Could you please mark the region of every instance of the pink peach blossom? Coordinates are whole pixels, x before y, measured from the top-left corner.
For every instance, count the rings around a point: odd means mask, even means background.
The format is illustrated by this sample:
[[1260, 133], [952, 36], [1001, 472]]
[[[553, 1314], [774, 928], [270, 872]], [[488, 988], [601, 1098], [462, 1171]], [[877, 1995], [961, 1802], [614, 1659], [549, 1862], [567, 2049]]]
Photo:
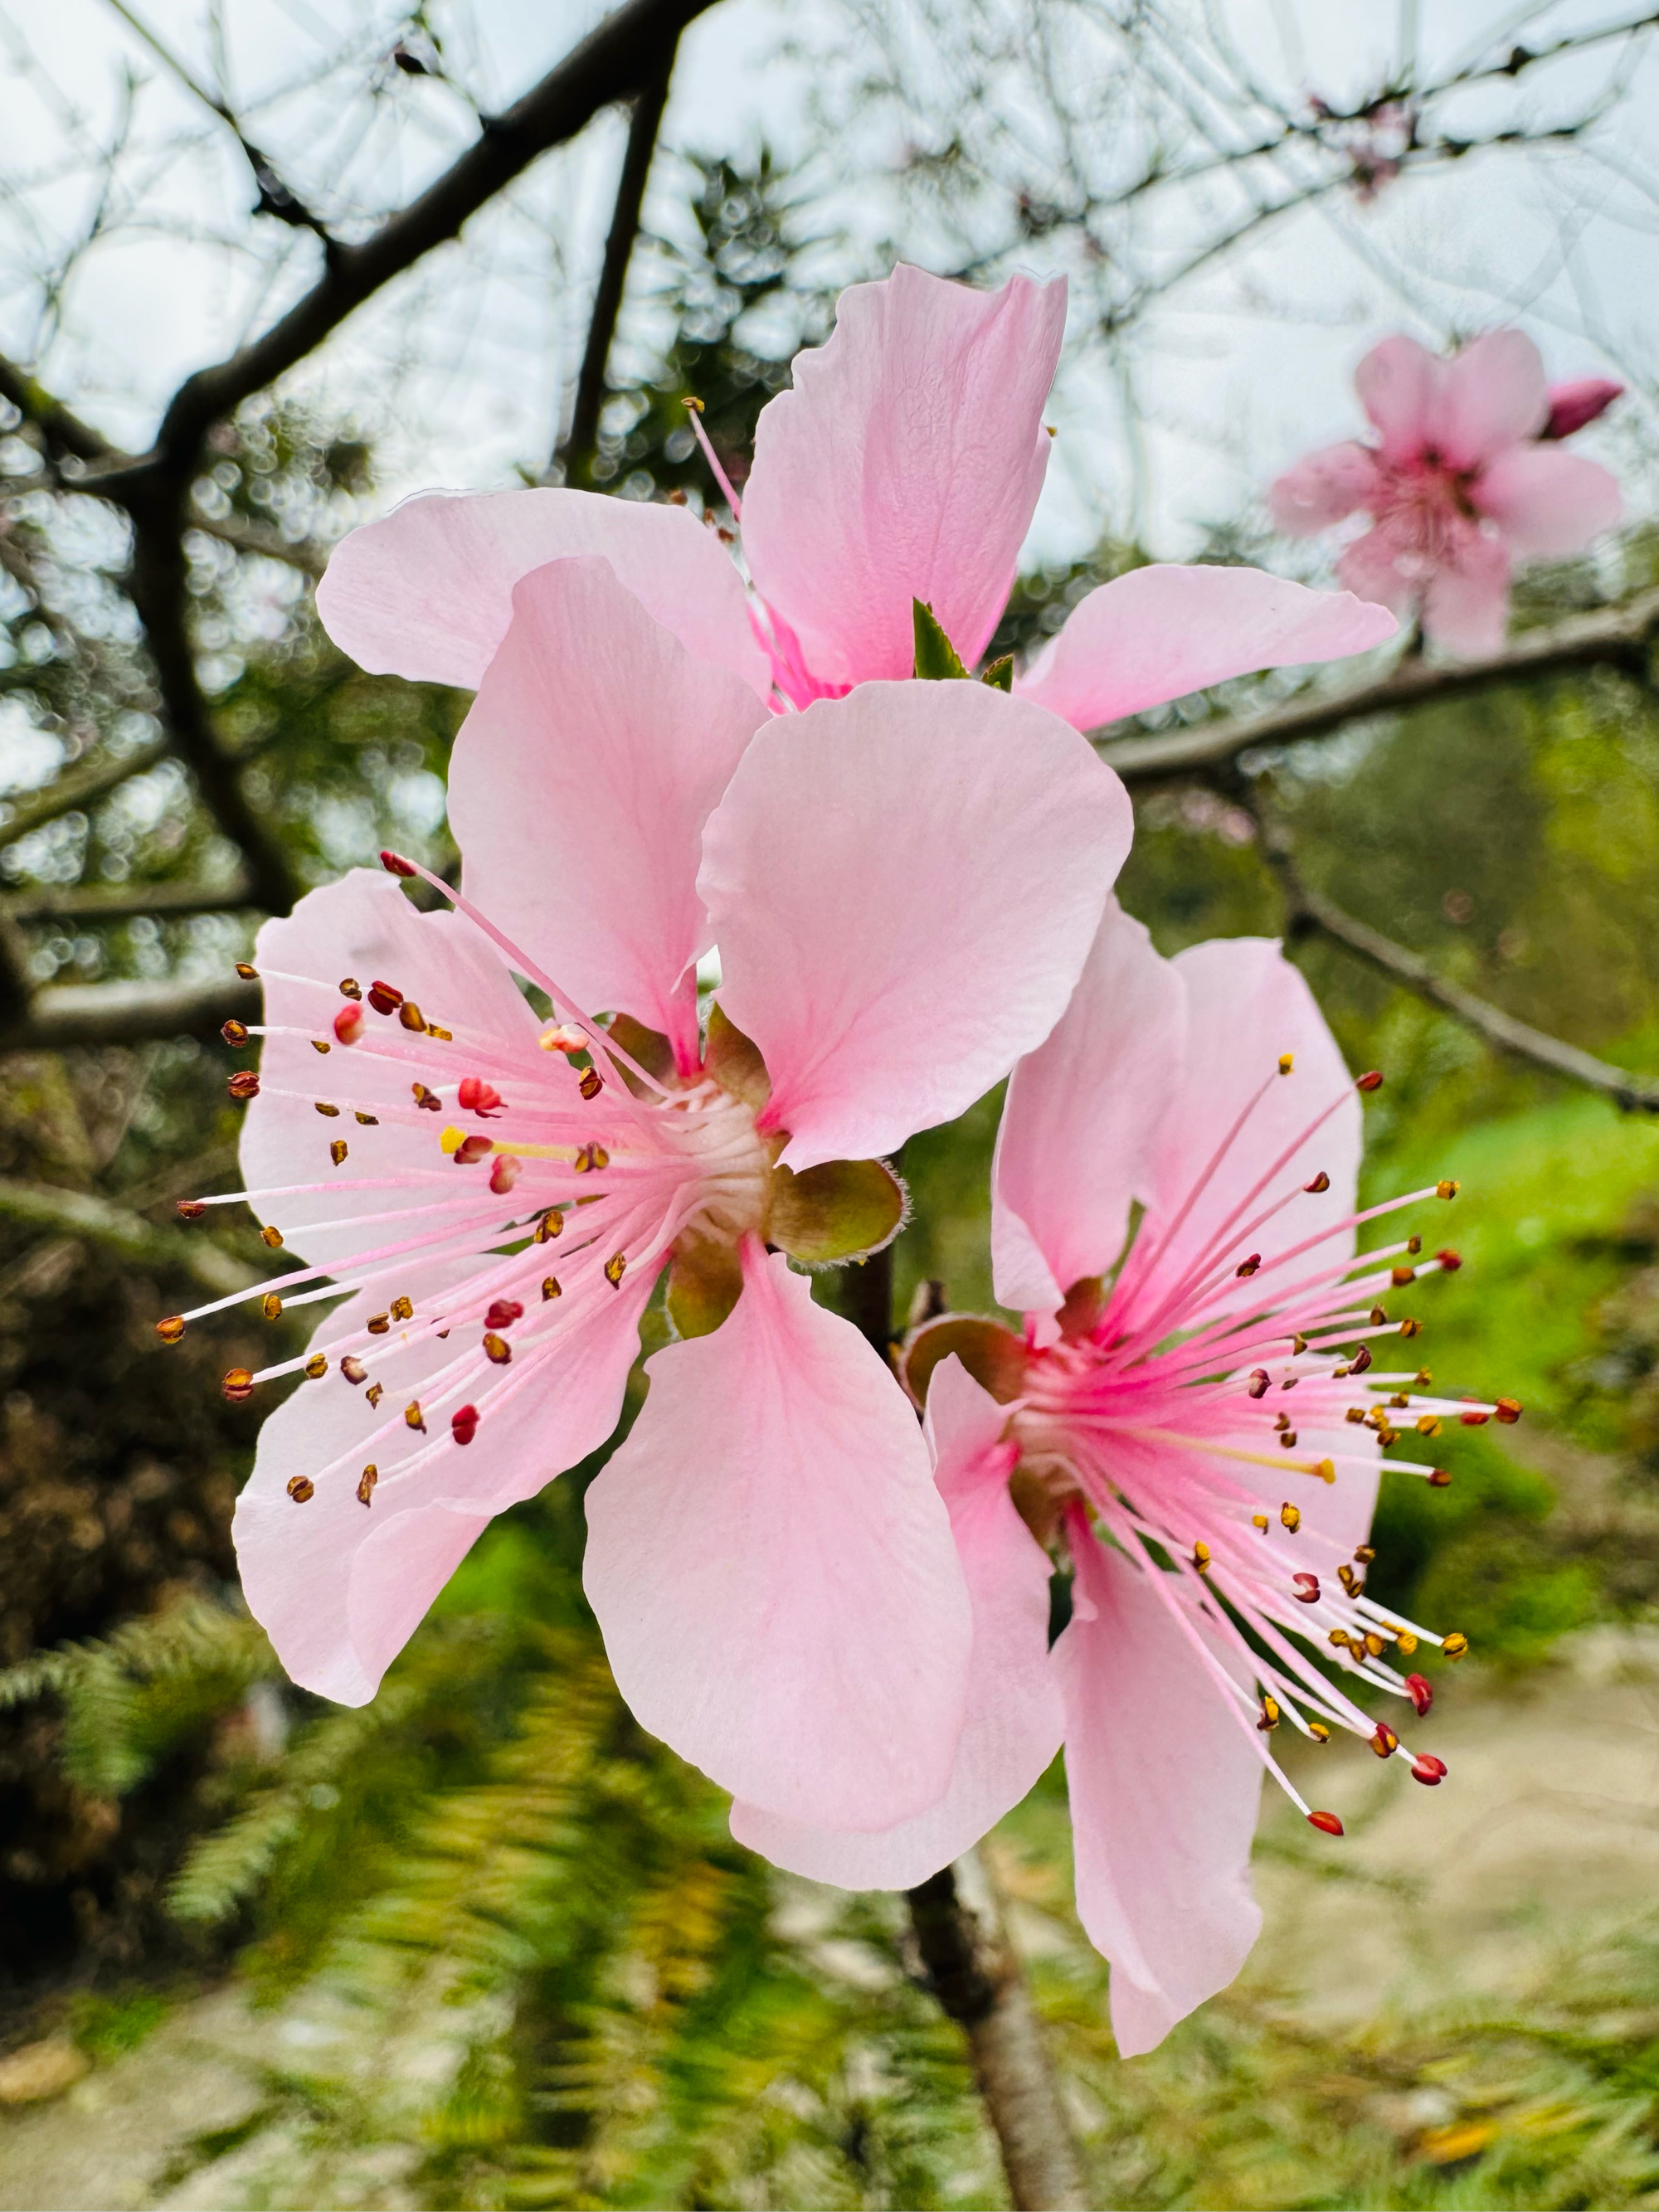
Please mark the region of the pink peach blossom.
[[1594, 461], [1554, 450], [1556, 442], [1600, 414], [1621, 389], [1600, 379], [1548, 388], [1537, 349], [1522, 331], [1486, 332], [1445, 362], [1403, 335], [1385, 339], [1359, 363], [1355, 385], [1379, 439], [1373, 446], [1350, 441], [1310, 454], [1277, 480], [1269, 496], [1276, 526], [1289, 535], [1314, 535], [1360, 510], [1372, 517], [1372, 527], [1346, 547], [1338, 563], [1339, 578], [1352, 591], [1404, 615], [1415, 611], [1426, 636], [1461, 657], [1494, 653], [1502, 647], [1513, 561], [1576, 554], [1620, 519], [1617, 480]]
[[[1416, 1237], [1355, 1255], [1355, 1227], [1391, 1207], [1355, 1211], [1361, 1121], [1356, 1087], [1304, 981], [1270, 941], [1206, 943], [1166, 962], [1112, 902], [1067, 1014], [1012, 1077], [994, 1170], [994, 1254], [998, 1298], [1026, 1312], [1025, 1334], [948, 1316], [914, 1338], [908, 1356], [975, 1614], [967, 1716], [948, 1790], [930, 1808], [884, 1833], [840, 1834], [738, 1802], [732, 1832], [790, 1869], [846, 1887], [909, 1887], [961, 1851], [1026, 1792], [1063, 1742], [1071, 1798], [1079, 1913], [1112, 1966], [1112, 2016], [1121, 2051], [1143, 2052], [1237, 1973], [1260, 1927], [1248, 1869], [1261, 1778], [1270, 1771], [1317, 1826], [1340, 1829], [1300, 1797], [1273, 1759], [1273, 1733], [1351, 1731], [1432, 1785], [1445, 1769], [1360, 1708], [1309, 1656], [1304, 1639], [1362, 1681], [1426, 1711], [1428, 1685], [1389, 1662], [1437, 1638], [1364, 1594], [1381, 1449], [1400, 1431], [1516, 1412], [1434, 1398], [1413, 1364], [1387, 1372], [1370, 1348], [1415, 1328], [1396, 1300], [1415, 1276], [1457, 1265], [1455, 1254], [1420, 1261]], [[1072, 1620], [1048, 1649], [1048, 1574], [1054, 1559], [1072, 1568]]]
[[[901, 264], [889, 279], [847, 289], [830, 340], [796, 357], [793, 386], [763, 409], [743, 497], [732, 494], [748, 583], [712, 532], [682, 509], [553, 489], [416, 498], [342, 542], [318, 591], [319, 611], [335, 641], [368, 669], [424, 680], [475, 685], [507, 626], [514, 584], [529, 568], [574, 554], [602, 553], [651, 612], [697, 655], [725, 665], [781, 706], [799, 708], [867, 680], [902, 679], [912, 673], [914, 601], [927, 603], [969, 668], [981, 656], [1001, 617], [1046, 469], [1050, 441], [1042, 421], [1064, 329], [1066, 285], [1018, 277], [988, 295]], [[1328, 659], [1366, 649], [1394, 632], [1385, 611], [1243, 568], [1149, 567], [1088, 594], [1016, 687], [1085, 729], [1251, 670]]]
[[[913, 1130], [958, 1114], [1048, 1030], [1068, 1000], [1131, 833], [1127, 796], [1077, 733], [1048, 713], [975, 684], [876, 684], [781, 720], [730, 669], [694, 657], [591, 556], [527, 573], [453, 752], [450, 811], [466, 866], [453, 911], [418, 912], [393, 873], [354, 872], [261, 928], [255, 958], [266, 993], [263, 1056], [242, 1146], [248, 1200], [297, 1262], [260, 1292], [289, 1305], [328, 1302], [308, 1354], [227, 1382], [233, 1395], [301, 1368], [307, 1378], [266, 1421], [234, 1528], [246, 1595], [296, 1681], [342, 1703], [362, 1704], [489, 1518], [599, 1448], [617, 1423], [643, 1310], [664, 1268], [682, 1340], [652, 1357], [644, 1410], [589, 1492], [586, 1580], [619, 1685], [642, 1723], [744, 1798], [794, 1819], [881, 1826], [919, 1811], [945, 1786], [961, 1720], [971, 1625], [962, 1577], [915, 1415], [884, 1364], [788, 1265], [872, 1248], [899, 1225], [902, 1193], [877, 1159]], [[718, 939], [725, 977], [708, 1028], [699, 1024], [695, 965]], [[544, 993], [553, 1019], [538, 1018], [515, 978]]]

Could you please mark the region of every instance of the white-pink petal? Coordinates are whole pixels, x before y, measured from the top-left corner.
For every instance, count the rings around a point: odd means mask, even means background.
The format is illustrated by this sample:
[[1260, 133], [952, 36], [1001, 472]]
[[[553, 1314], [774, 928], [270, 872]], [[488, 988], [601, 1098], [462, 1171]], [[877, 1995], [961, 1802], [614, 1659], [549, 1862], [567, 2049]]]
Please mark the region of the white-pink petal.
[[1355, 372], [1355, 387], [1369, 417], [1381, 434], [1382, 453], [1392, 461], [1404, 461], [1418, 455], [1431, 436], [1447, 364], [1410, 337], [1395, 334], [1382, 341], [1364, 357]]
[[1503, 649], [1507, 620], [1510, 567], [1508, 553], [1498, 538], [1471, 526], [1460, 539], [1455, 561], [1436, 569], [1424, 589], [1421, 617], [1425, 636], [1445, 652], [1466, 659], [1495, 655]]
[[521, 579], [513, 592], [514, 619], [488, 668], [454, 748], [448, 784], [450, 823], [465, 858], [465, 890], [510, 939], [532, 953], [586, 1012], [623, 1010], [674, 1039], [683, 1068], [697, 1062], [694, 964], [712, 940], [696, 884], [703, 827], [765, 711], [750, 689], [726, 669], [696, 659], [623, 586], [605, 560], [555, 562]]
[[730, 1821], [736, 1839], [795, 1873], [848, 1889], [896, 1889], [911, 1887], [967, 1850], [1033, 1787], [1059, 1748], [1065, 1716], [1048, 1650], [1051, 1563], [1020, 1519], [1006, 1486], [1015, 1448], [1000, 1441], [1007, 1414], [963, 1370], [953, 1354], [935, 1369], [930, 1382], [926, 1427], [939, 1487], [945, 1499], [973, 1611], [974, 1625], [966, 1717], [947, 1790], [936, 1805], [904, 1823], [875, 1834], [805, 1826], [735, 1802]]
[[1382, 480], [1372, 452], [1352, 440], [1308, 454], [1275, 480], [1268, 496], [1275, 528], [1287, 536], [1304, 536], [1322, 531], [1360, 508], [1374, 507], [1382, 495]]
[[521, 577], [551, 562], [582, 556], [604, 557], [649, 611], [699, 657], [729, 668], [763, 699], [770, 690], [770, 666], [754, 635], [741, 579], [719, 539], [684, 508], [547, 487], [477, 494], [431, 493], [408, 500], [380, 520], [353, 531], [336, 547], [317, 592], [318, 613], [334, 643], [367, 671], [474, 689], [508, 626], [514, 587]]
[[1066, 1710], [1066, 1762], [1071, 1802], [1078, 1913], [1090, 1938], [1111, 1962], [1110, 2010], [1120, 2054], [1135, 2057], [1157, 2046], [1176, 2022], [1236, 1978], [1260, 1930], [1261, 1913], [1251, 1893], [1249, 1867], [1263, 1768], [1217, 1682], [1153, 1586], [1158, 1569], [1140, 1570], [1087, 1536], [1074, 1545], [1073, 1617], [1054, 1649]]
[[998, 1139], [993, 1176], [992, 1243], [996, 1297], [1004, 1306], [1030, 1314], [1052, 1314], [1075, 1282], [1108, 1270], [1122, 1248], [1131, 1202], [1152, 1198], [1154, 1144], [1178, 1078], [1185, 1040], [1187, 994], [1179, 969], [1158, 954], [1144, 926], [1126, 915], [1111, 898], [1069, 1007], [1045, 1042], [1018, 1065], [1011, 1079]]
[[967, 1591], [919, 1425], [884, 1364], [848, 1323], [812, 1303], [808, 1280], [752, 1244], [744, 1250], [744, 1288], [732, 1315], [714, 1334], [670, 1346], [647, 1361], [651, 1392], [632, 1431], [588, 1491], [585, 1586], [602, 1626], [617, 1684], [640, 1723], [748, 1804], [806, 1825], [878, 1830], [918, 1814], [945, 1792], [963, 1718], [973, 1628]]
[[1427, 441], [1453, 469], [1477, 468], [1522, 441], [1535, 438], [1549, 419], [1548, 388], [1541, 359], [1532, 340], [1517, 329], [1504, 329], [1481, 334], [1446, 362], [1429, 421]]
[[796, 631], [811, 672], [826, 685], [909, 676], [913, 659], [913, 600], [927, 601], [963, 659], [973, 666], [1000, 618], [1045, 470], [1048, 441], [1041, 422], [1063, 333], [1066, 286], [1018, 276], [989, 295], [900, 264], [890, 278], [842, 292], [834, 334], [824, 346], [796, 356], [793, 387], [762, 410], [743, 507], [744, 550], [757, 590]]
[[1393, 635], [1398, 625], [1386, 610], [1343, 593], [1322, 592], [1248, 568], [1158, 564], [1131, 571], [1089, 593], [1016, 684], [1016, 695], [1048, 708], [1080, 729], [1089, 729], [1255, 670], [1329, 660], [1366, 650]]
[[1515, 557], [1560, 558], [1579, 552], [1620, 520], [1622, 504], [1618, 479], [1601, 465], [1553, 444], [1532, 443], [1504, 449], [1482, 471], [1471, 489], [1474, 503], [1496, 526], [1509, 552]]
[[751, 743], [707, 830], [701, 885], [723, 960], [722, 1006], [763, 1053], [774, 1087], [763, 1125], [792, 1133], [783, 1159], [790, 1167], [889, 1152], [915, 1130], [955, 1117], [1047, 1035], [1068, 1000], [1133, 831], [1125, 789], [1072, 728], [1041, 709], [975, 683], [878, 683], [769, 722]]

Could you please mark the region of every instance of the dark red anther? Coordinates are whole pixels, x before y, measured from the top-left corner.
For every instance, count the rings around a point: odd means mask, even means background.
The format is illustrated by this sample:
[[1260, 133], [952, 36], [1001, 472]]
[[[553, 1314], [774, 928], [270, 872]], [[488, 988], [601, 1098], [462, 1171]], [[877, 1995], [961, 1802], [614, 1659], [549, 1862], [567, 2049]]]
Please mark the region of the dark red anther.
[[202, 1218], [207, 1210], [204, 1202], [188, 1200], [180, 1200], [176, 1202], [176, 1212], [180, 1220], [191, 1221]]
[[452, 1431], [454, 1442], [462, 1445], [470, 1444], [476, 1434], [479, 1419], [477, 1408], [470, 1403], [458, 1409], [452, 1418]]
[[1295, 1595], [1300, 1601], [1310, 1604], [1318, 1603], [1321, 1595], [1321, 1588], [1317, 1576], [1310, 1572], [1300, 1571], [1291, 1577]]
[[332, 1024], [335, 1038], [343, 1045], [351, 1045], [359, 1040], [364, 1029], [364, 1017], [360, 1005], [348, 1001], [337, 1012]]
[[499, 1093], [490, 1085], [475, 1075], [462, 1078], [458, 1088], [458, 1104], [463, 1109], [485, 1118], [501, 1109], [503, 1103]]
[[493, 1141], [489, 1138], [475, 1133], [465, 1137], [453, 1156], [456, 1164], [461, 1165], [471, 1164], [489, 1155], [493, 1150]]
[[1334, 1837], [1342, 1837], [1345, 1832], [1343, 1824], [1338, 1816], [1328, 1811], [1316, 1811], [1310, 1812], [1307, 1817], [1309, 1823], [1322, 1832]]
[[1520, 1402], [1511, 1398], [1501, 1398], [1496, 1402], [1493, 1411], [1498, 1420], [1504, 1425], [1515, 1425], [1522, 1417], [1522, 1409]]
[[1265, 1369], [1258, 1368], [1251, 1371], [1248, 1384], [1248, 1395], [1254, 1400], [1260, 1400], [1265, 1395], [1270, 1385], [1270, 1376]]
[[249, 1037], [248, 1027], [240, 1021], [233, 1018], [227, 1020], [222, 1026], [221, 1034], [225, 1042], [235, 1048], [240, 1048], [247, 1043]]
[[1322, 1170], [1303, 1187], [1304, 1192], [1310, 1194], [1321, 1194], [1330, 1188], [1330, 1179], [1328, 1173]]
[[1381, 1072], [1373, 1070], [1362, 1074], [1356, 1081], [1356, 1088], [1362, 1093], [1373, 1093], [1382, 1086], [1384, 1078]]
[[1398, 1735], [1385, 1723], [1379, 1723], [1370, 1741], [1370, 1747], [1380, 1759], [1390, 1758], [1399, 1748]]
[[524, 1310], [522, 1304], [518, 1301], [502, 1298], [493, 1301], [485, 1316], [485, 1328], [493, 1331], [505, 1330], [523, 1316]]
[[1413, 1672], [1405, 1677], [1405, 1686], [1418, 1717], [1424, 1717], [1430, 1711], [1433, 1701], [1432, 1686], [1420, 1674]]
[[1433, 1468], [1426, 1478], [1429, 1486], [1441, 1488], [1449, 1487], [1453, 1478], [1450, 1471], [1441, 1468]]
[[1448, 1273], [1458, 1272], [1463, 1263], [1461, 1255], [1449, 1249], [1442, 1249], [1436, 1255], [1442, 1270]]
[[260, 1085], [258, 1074], [252, 1071], [238, 1071], [228, 1079], [227, 1087], [229, 1097], [239, 1101], [248, 1101], [258, 1096]]
[[1349, 1364], [1351, 1373], [1364, 1373], [1373, 1364], [1373, 1356], [1368, 1346], [1362, 1344]]
[[1437, 1786], [1448, 1771], [1445, 1763], [1431, 1754], [1423, 1753], [1414, 1758], [1411, 1769], [1413, 1778], [1426, 1786]]
[[382, 849], [379, 856], [383, 867], [388, 873], [403, 878], [414, 878], [417, 872], [416, 867], [405, 859], [389, 850]]
[[1488, 1411], [1478, 1405], [1470, 1405], [1459, 1413], [1460, 1425], [1469, 1426], [1485, 1425], [1489, 1422], [1491, 1416]]
[[1248, 1278], [1254, 1275], [1260, 1268], [1262, 1258], [1259, 1252], [1251, 1255], [1236, 1268], [1236, 1275], [1240, 1278]]
[[367, 996], [368, 1004], [379, 1013], [389, 1016], [402, 1005], [404, 994], [396, 987], [378, 979], [371, 982]]

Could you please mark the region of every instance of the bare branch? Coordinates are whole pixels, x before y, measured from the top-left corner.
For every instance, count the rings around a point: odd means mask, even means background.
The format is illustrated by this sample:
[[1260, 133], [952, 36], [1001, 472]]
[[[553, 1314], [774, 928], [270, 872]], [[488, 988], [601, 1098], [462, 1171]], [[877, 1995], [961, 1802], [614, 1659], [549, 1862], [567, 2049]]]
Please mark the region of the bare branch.
[[289, 541], [276, 532], [234, 516], [210, 520], [192, 510], [186, 516], [185, 527], [222, 542], [238, 551], [278, 562], [317, 580], [325, 573], [330, 550], [310, 541]]
[[1286, 901], [1288, 930], [1292, 936], [1315, 929], [1464, 1024], [1492, 1047], [1609, 1097], [1624, 1110], [1659, 1114], [1659, 1079], [1634, 1074], [1536, 1030], [1434, 972], [1422, 958], [1348, 914], [1303, 881], [1283, 836], [1269, 828], [1262, 848], [1281, 883]]
[[591, 459], [596, 444], [607, 362], [625, 289], [628, 270], [640, 224], [642, 203], [669, 90], [678, 45], [678, 36], [666, 46], [655, 75], [640, 90], [634, 101], [627, 144], [575, 395], [566, 453], [578, 466]]
[[166, 756], [169, 749], [165, 738], [156, 738], [131, 750], [115, 756], [102, 752], [64, 771], [40, 793], [9, 802], [9, 812], [0, 823], [0, 845], [11, 843], [63, 814], [89, 805], [132, 776], [149, 769]]
[[250, 905], [250, 887], [246, 877], [240, 876], [221, 886], [171, 881], [147, 884], [44, 887], [0, 898], [0, 922], [64, 918], [108, 921], [139, 915], [176, 915], [233, 911]]
[[237, 981], [208, 983], [122, 981], [100, 985], [51, 985], [38, 992], [21, 1017], [0, 1029], [0, 1054], [136, 1042], [187, 1036], [213, 1036], [228, 1016], [258, 1018], [259, 1001], [257, 987]]
[[132, 465], [132, 459], [83, 422], [18, 365], [0, 355], [0, 394], [42, 434], [48, 453], [56, 457], [68, 456], [77, 462], [106, 465]]
[[1149, 735], [1115, 737], [1104, 731], [1093, 733], [1102, 756], [1127, 782], [1146, 782], [1219, 766], [1253, 750], [1327, 736], [1359, 720], [1410, 710], [1479, 691], [1596, 665], [1616, 665], [1643, 673], [1659, 631], [1659, 589], [1614, 606], [1522, 633], [1498, 655], [1443, 665], [1409, 660], [1372, 684], [1334, 694], [1302, 698], [1258, 714], [1218, 716], [1188, 730]]
[[250, 1287], [259, 1279], [258, 1273], [205, 1237], [155, 1226], [139, 1215], [94, 1194], [36, 1182], [0, 1178], [0, 1218], [74, 1237], [91, 1239], [140, 1264], [185, 1274], [214, 1295], [225, 1296]]

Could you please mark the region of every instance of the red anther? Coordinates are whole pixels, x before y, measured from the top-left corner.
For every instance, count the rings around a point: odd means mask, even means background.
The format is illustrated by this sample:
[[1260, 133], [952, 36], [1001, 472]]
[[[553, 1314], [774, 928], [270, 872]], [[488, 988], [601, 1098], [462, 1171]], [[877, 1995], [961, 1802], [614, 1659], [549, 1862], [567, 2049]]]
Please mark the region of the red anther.
[[1373, 1364], [1373, 1356], [1368, 1346], [1362, 1344], [1349, 1364], [1350, 1373], [1364, 1373]]
[[382, 849], [379, 856], [383, 868], [388, 872], [397, 877], [413, 878], [417, 872], [416, 867], [409, 861], [392, 851]]
[[1418, 1717], [1424, 1717], [1430, 1711], [1433, 1701], [1432, 1686], [1420, 1674], [1413, 1672], [1405, 1677], [1405, 1686]]
[[458, 1088], [458, 1104], [463, 1109], [486, 1118], [501, 1109], [503, 1103], [499, 1093], [490, 1085], [475, 1075], [462, 1078]]
[[1306, 1194], [1316, 1194], [1322, 1193], [1330, 1188], [1330, 1179], [1327, 1172], [1321, 1170], [1312, 1179], [1302, 1187]]
[[1445, 1763], [1431, 1754], [1423, 1753], [1414, 1758], [1411, 1769], [1413, 1778], [1426, 1786], [1437, 1786], [1448, 1771]]
[[1345, 1834], [1343, 1824], [1338, 1816], [1330, 1812], [1316, 1810], [1306, 1815], [1310, 1824], [1328, 1835], [1340, 1837]]
[[252, 1071], [238, 1071], [228, 1079], [227, 1087], [228, 1094], [232, 1098], [240, 1101], [248, 1101], [258, 1096], [260, 1085], [258, 1074]]
[[1270, 1385], [1270, 1376], [1266, 1370], [1258, 1368], [1251, 1371], [1248, 1385], [1248, 1395], [1254, 1400], [1260, 1400], [1265, 1395]]
[[485, 1328], [493, 1331], [504, 1330], [522, 1316], [525, 1309], [520, 1301], [507, 1299], [497, 1299], [491, 1304], [485, 1316]]
[[180, 1220], [190, 1221], [200, 1218], [207, 1211], [204, 1202], [188, 1200], [180, 1200], [176, 1202], [176, 1212]]
[[1382, 1087], [1384, 1078], [1381, 1072], [1373, 1070], [1362, 1074], [1356, 1081], [1356, 1088], [1362, 1093], [1372, 1093]]
[[1387, 1724], [1379, 1723], [1370, 1741], [1370, 1747], [1379, 1758], [1390, 1758], [1399, 1747], [1399, 1737]]
[[477, 1408], [470, 1403], [458, 1409], [452, 1418], [452, 1431], [454, 1442], [462, 1445], [470, 1444], [476, 1434], [479, 1419]]
[[1463, 1263], [1461, 1255], [1449, 1249], [1443, 1249], [1435, 1255], [1443, 1272], [1453, 1273], [1457, 1272]]
[[1489, 1422], [1491, 1416], [1487, 1410], [1478, 1406], [1471, 1406], [1461, 1412], [1458, 1418], [1461, 1425], [1469, 1426], [1485, 1425]]
[[337, 1012], [332, 1024], [335, 1038], [343, 1045], [352, 1045], [361, 1037], [364, 1026], [364, 1017], [360, 1004], [347, 1001]]
[[1453, 1480], [1451, 1471], [1441, 1468], [1433, 1468], [1426, 1478], [1429, 1486], [1442, 1488], [1449, 1486]]
[[1249, 1278], [1259, 1270], [1261, 1261], [1261, 1253], [1254, 1253], [1237, 1267], [1236, 1273], [1238, 1278]]
[[1493, 1411], [1498, 1420], [1504, 1425], [1515, 1425], [1522, 1417], [1522, 1409], [1520, 1402], [1511, 1398], [1501, 1398], [1496, 1402]]
[[221, 1034], [225, 1042], [236, 1049], [246, 1044], [250, 1036], [246, 1024], [234, 1018], [227, 1020], [222, 1026]]
[[471, 1164], [493, 1152], [493, 1141], [489, 1138], [475, 1133], [465, 1137], [453, 1156], [456, 1164], [460, 1165]]
[[1301, 1601], [1310, 1604], [1318, 1603], [1321, 1595], [1321, 1587], [1317, 1577], [1310, 1572], [1303, 1571], [1294, 1574], [1291, 1578], [1296, 1597]]
[[503, 1153], [496, 1156], [489, 1181], [489, 1188], [493, 1194], [504, 1195], [513, 1188], [521, 1171], [522, 1163], [516, 1156]]
[[404, 994], [396, 987], [377, 979], [371, 983], [367, 995], [368, 1003], [380, 1014], [388, 1016], [402, 1005]]

